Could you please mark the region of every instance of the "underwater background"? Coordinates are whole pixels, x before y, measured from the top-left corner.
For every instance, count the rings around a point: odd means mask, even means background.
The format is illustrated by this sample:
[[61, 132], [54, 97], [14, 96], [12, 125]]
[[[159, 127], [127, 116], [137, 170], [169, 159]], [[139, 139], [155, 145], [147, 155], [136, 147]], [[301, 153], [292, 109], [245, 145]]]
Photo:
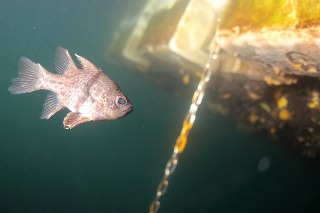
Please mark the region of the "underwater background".
[[[0, 198], [0, 212], [148, 212], [149, 206], [155, 195], [157, 186], [162, 177], [166, 163], [171, 154], [176, 138], [179, 134], [184, 116], [189, 107], [191, 97], [176, 96], [150, 82], [139, 72], [110, 64], [106, 59], [106, 51], [112, 40], [112, 36], [126, 10], [127, 1], [116, 0], [68, 1], [56, 0], [46, 1], [0, 0]], [[314, 162], [306, 159], [280, 145], [273, 142], [268, 137], [261, 134], [251, 135], [237, 130], [233, 122], [212, 113], [204, 106], [200, 106], [194, 127], [191, 131], [187, 147], [180, 157], [178, 166], [170, 181], [168, 191], [161, 200], [160, 212], [315, 212], [320, 209], [320, 167]], [[123, 119], [107, 122], [89, 122], [69, 131], [63, 128], [62, 121], [68, 110], [61, 111], [48, 120], [39, 119], [47, 91], [38, 91], [30, 94], [12, 95], [7, 90], [11, 79], [17, 76], [17, 64], [20, 57], [25, 56], [49, 70], [54, 71], [53, 63], [56, 46], [61, 46], [90, 60], [117, 82], [133, 104], [134, 111]], [[261, 169], [263, 162], [266, 167]]]

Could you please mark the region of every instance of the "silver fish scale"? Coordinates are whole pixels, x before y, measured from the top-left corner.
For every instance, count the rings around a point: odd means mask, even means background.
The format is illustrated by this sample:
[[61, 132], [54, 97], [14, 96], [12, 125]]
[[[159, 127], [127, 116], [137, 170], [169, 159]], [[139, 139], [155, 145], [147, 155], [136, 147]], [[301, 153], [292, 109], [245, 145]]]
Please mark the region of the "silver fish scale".
[[[59, 98], [63, 104], [64, 103], [71, 111], [78, 111], [90, 96], [90, 92], [91, 88], [96, 81], [97, 79], [93, 78], [95, 77], [90, 74], [92, 73], [85, 73], [85, 71], [82, 71], [83, 73], [80, 72], [78, 75], [71, 76], [69, 77], [65, 77], [64, 81], [67, 89], [63, 88], [63, 91], [60, 92]], [[90, 107], [92, 106], [88, 106], [86, 107]], [[100, 75], [100, 73], [97, 74]]]

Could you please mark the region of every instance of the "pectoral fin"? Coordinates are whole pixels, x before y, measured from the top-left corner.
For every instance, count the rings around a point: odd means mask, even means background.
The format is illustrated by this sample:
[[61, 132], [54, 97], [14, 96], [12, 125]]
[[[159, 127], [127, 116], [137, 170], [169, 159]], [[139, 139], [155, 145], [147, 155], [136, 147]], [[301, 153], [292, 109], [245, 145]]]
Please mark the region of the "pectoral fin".
[[70, 114], [69, 112], [65, 118], [64, 117], [64, 122], [63, 122], [65, 130], [66, 129], [71, 129], [78, 125], [83, 123], [86, 122], [90, 121], [90, 119], [89, 118], [84, 116], [79, 113], [75, 112], [70, 112]]

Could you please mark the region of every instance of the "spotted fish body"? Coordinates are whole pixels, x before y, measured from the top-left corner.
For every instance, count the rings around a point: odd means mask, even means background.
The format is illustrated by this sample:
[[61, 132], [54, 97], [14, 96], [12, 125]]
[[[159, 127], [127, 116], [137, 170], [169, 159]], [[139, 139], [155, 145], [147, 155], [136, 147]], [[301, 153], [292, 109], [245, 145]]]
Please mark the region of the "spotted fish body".
[[12, 84], [8, 90], [13, 94], [18, 94], [32, 92], [38, 90], [48, 90], [50, 91], [46, 98], [41, 116], [42, 119], [48, 119], [57, 112], [65, 107], [71, 110], [64, 119], [63, 124], [66, 129], [70, 129], [84, 122], [102, 120], [114, 120], [123, 117], [132, 111], [132, 104], [123, 93], [118, 85], [106, 75], [102, 71], [102, 70], [86, 59], [76, 54], [76, 58], [80, 62], [82, 69], [78, 68], [72, 59], [68, 51], [62, 47], [58, 47], [56, 51], [55, 64], [55, 68], [58, 74], [54, 74], [48, 71], [39, 64], [37, 64], [24, 57], [19, 60], [19, 73], [18, 78], [12, 79]]

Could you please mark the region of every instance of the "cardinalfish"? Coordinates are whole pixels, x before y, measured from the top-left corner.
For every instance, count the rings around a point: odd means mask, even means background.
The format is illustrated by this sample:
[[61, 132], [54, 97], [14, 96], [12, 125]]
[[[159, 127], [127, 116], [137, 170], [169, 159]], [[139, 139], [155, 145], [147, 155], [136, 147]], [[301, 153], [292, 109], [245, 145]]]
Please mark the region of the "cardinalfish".
[[57, 74], [52, 73], [43, 68], [39, 63], [35, 63], [25, 57], [20, 58], [19, 63], [19, 70], [17, 78], [12, 79], [12, 84], [9, 88], [10, 93], [15, 94], [29, 93], [38, 90], [50, 90], [46, 98], [41, 115], [41, 119], [48, 119], [57, 112], [66, 107], [71, 111], [66, 116], [63, 122], [64, 128], [71, 129], [78, 125], [89, 121], [108, 120], [114, 120], [125, 116], [134, 110], [130, 101], [121, 90], [119, 86], [103, 72], [100, 68], [96, 66], [88, 60], [76, 54], [75, 55], [81, 66], [81, 70], [77, 67], [67, 50], [59, 46], [56, 51], [55, 62], [54, 64]]

